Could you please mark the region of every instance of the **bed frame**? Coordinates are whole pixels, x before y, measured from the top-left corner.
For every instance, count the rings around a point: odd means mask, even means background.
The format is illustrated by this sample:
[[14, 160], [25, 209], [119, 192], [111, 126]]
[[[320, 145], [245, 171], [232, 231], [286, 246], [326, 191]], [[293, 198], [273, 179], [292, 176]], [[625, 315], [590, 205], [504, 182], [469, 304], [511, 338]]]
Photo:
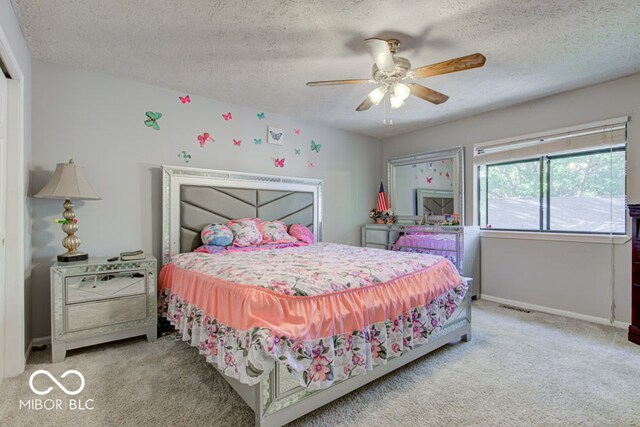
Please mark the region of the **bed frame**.
[[[297, 178], [170, 166], [163, 166], [163, 265], [168, 263], [172, 255], [191, 250], [200, 243], [197, 231], [207, 224], [245, 217], [258, 217], [268, 220], [280, 219], [286, 222], [304, 223], [312, 229], [317, 241], [321, 241], [322, 225], [322, 180], [306, 178]], [[431, 336], [427, 342], [400, 356], [389, 360], [385, 365], [378, 366], [366, 374], [335, 382], [332, 386], [321, 390], [309, 390], [291, 381], [285, 367], [276, 362], [269, 376], [257, 385], [249, 386], [225, 375], [221, 375], [254, 411], [256, 426], [281, 426], [296, 419], [449, 343], [460, 340], [467, 341], [471, 340], [471, 296], [469, 291], [460, 306], [439, 332]]]

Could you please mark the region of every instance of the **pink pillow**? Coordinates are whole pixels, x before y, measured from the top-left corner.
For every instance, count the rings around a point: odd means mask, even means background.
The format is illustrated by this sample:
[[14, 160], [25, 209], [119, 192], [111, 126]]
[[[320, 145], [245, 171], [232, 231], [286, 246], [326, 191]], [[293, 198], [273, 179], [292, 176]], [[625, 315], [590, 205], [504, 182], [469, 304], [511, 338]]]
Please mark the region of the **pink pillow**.
[[231, 229], [234, 235], [233, 246], [240, 247], [255, 245], [262, 243], [262, 236], [258, 227], [260, 220], [257, 218], [241, 218], [243, 219], [232, 220], [227, 223], [227, 227]]
[[298, 240], [307, 243], [313, 243], [314, 239], [313, 233], [305, 226], [301, 224], [292, 224], [289, 229], [289, 234], [294, 237]]
[[287, 233], [287, 225], [280, 221], [263, 221], [258, 226], [262, 236], [262, 243], [267, 243], [271, 244], [278, 243], [290, 243], [298, 241], [295, 237], [293, 237]]

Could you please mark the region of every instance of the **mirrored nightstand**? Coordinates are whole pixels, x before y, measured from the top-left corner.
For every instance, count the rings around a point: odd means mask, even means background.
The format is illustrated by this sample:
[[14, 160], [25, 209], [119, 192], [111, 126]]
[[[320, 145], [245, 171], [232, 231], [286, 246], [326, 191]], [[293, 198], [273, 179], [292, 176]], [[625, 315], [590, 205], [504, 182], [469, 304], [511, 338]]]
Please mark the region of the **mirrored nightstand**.
[[145, 335], [150, 342], [156, 340], [157, 332], [156, 259], [148, 255], [144, 260], [107, 262], [105, 258], [90, 258], [86, 261], [77, 262], [55, 263], [51, 268], [51, 321], [52, 362], [57, 363], [63, 361], [68, 350], [136, 336]]

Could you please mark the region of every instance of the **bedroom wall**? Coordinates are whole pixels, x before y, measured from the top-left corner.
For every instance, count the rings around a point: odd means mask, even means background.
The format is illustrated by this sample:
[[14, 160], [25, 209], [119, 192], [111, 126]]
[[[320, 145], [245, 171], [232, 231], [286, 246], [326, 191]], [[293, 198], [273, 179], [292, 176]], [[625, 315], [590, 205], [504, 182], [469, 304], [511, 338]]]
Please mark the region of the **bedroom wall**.
[[[628, 129], [627, 170], [628, 201], [640, 203], [640, 121], [637, 115], [640, 111], [640, 74], [568, 92], [511, 107], [500, 109], [385, 140], [383, 144], [383, 161], [396, 156], [456, 146], [465, 146], [465, 220], [468, 225], [473, 224], [473, 144], [627, 115], [631, 117]], [[524, 239], [482, 238], [481, 262], [483, 295], [569, 312], [603, 321], [609, 316], [610, 246], [606, 244], [523, 240]], [[615, 246], [615, 286], [616, 320], [623, 322], [630, 322], [630, 243]]]
[[[24, 175], [25, 189], [26, 191], [30, 161], [31, 139], [31, 56], [20, 28], [10, 0], [0, 0], [0, 28], [10, 47], [23, 75], [24, 89], [22, 110], [24, 127], [24, 139], [22, 164], [18, 167]], [[18, 350], [24, 354], [31, 340], [31, 320], [30, 301], [31, 297], [30, 280], [31, 252], [31, 233], [29, 213], [30, 201], [25, 193], [24, 229], [19, 231], [24, 237], [24, 253], [17, 256], [23, 256], [24, 264], [24, 283], [8, 284], [6, 296], [13, 302], [19, 303], [5, 313], [6, 319], [10, 319], [24, 316], [24, 322], [15, 322], [11, 325], [14, 333], [24, 334], [24, 341], [20, 340], [14, 336], [6, 336], [7, 340], [13, 342], [21, 342], [25, 348]], [[16, 357], [13, 353], [13, 349], [5, 349], [12, 354], [6, 354], [5, 360], [12, 360], [10, 371], [4, 374], [15, 375], [24, 366], [16, 367], [24, 364], [15, 362]], [[16, 176], [9, 176], [7, 180], [9, 186], [16, 186]], [[12, 155], [17, 151], [18, 147], [8, 147], [8, 155]], [[24, 307], [19, 306], [24, 298]], [[11, 250], [7, 247], [7, 255]], [[24, 296], [18, 298], [18, 293]]]
[[[88, 179], [103, 200], [75, 202], [79, 223], [79, 236], [82, 240], [81, 250], [93, 255], [113, 255], [125, 250], [142, 249], [160, 258], [161, 230], [161, 164], [177, 165], [279, 175], [324, 178], [324, 241], [360, 245], [360, 225], [368, 220], [368, 211], [374, 206], [381, 175], [381, 142], [371, 138], [270, 113], [267, 106], [261, 111], [190, 94], [191, 102], [184, 105], [178, 97], [188, 94], [121, 79], [111, 76], [38, 61], [33, 61], [33, 122], [32, 194], [40, 190], [51, 176], [56, 164], [74, 158], [77, 164], [84, 167]], [[57, 253], [62, 252], [60, 227], [52, 222], [62, 212], [61, 201], [33, 199], [33, 333], [35, 337], [49, 336], [49, 268]], [[272, 145], [266, 142], [268, 125], [284, 130], [284, 147]], [[163, 113], [158, 121], [160, 131], [145, 126], [145, 111]], [[209, 132], [214, 140], [201, 148], [196, 136]], [[285, 168], [275, 167], [275, 158], [285, 158]], [[319, 152], [311, 151], [311, 139], [322, 146]], [[188, 164], [180, 155], [183, 151], [192, 156]], [[225, 120], [222, 115], [230, 112], [233, 118]], [[240, 146], [234, 145], [233, 139], [241, 140]], [[263, 120], [256, 115], [262, 112], [266, 115]]]

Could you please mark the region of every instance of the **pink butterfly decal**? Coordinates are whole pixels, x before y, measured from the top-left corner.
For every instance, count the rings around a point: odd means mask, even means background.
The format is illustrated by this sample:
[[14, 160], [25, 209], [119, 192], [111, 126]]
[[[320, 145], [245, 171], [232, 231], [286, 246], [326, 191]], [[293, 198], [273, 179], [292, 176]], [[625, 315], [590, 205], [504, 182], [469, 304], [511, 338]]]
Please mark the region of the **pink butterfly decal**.
[[224, 114], [224, 112], [222, 115], [225, 121], [231, 120], [232, 119], [232, 115], [230, 111], [228, 114]]
[[190, 97], [191, 96], [187, 95], [184, 97], [179, 96], [180, 101], [184, 104], [189, 103], [191, 102]]
[[447, 172], [445, 176], [446, 176], [447, 180], [448, 179], [450, 178], [450, 174]]
[[299, 135], [300, 135], [301, 130], [299, 129], [294, 129], [294, 134]]
[[234, 146], [240, 146], [242, 141], [240, 140], [233, 139]]
[[439, 172], [439, 176], [442, 176], [442, 172]]
[[316, 166], [315, 162], [309, 161], [307, 162], [308, 166], [308, 167], [313, 168], [317, 167]]
[[201, 135], [197, 135], [199, 136], [197, 138], [200, 144], [201, 148], [208, 142], [212, 142], [214, 141], [210, 134], [205, 132]]
[[427, 183], [432, 183], [433, 178], [432, 177], [429, 177], [425, 178]]
[[275, 167], [278, 167], [283, 168], [284, 166], [285, 158], [279, 159], [276, 158], [274, 163]]
[[443, 164], [446, 162], [443, 160], [441, 160], [441, 163]]

